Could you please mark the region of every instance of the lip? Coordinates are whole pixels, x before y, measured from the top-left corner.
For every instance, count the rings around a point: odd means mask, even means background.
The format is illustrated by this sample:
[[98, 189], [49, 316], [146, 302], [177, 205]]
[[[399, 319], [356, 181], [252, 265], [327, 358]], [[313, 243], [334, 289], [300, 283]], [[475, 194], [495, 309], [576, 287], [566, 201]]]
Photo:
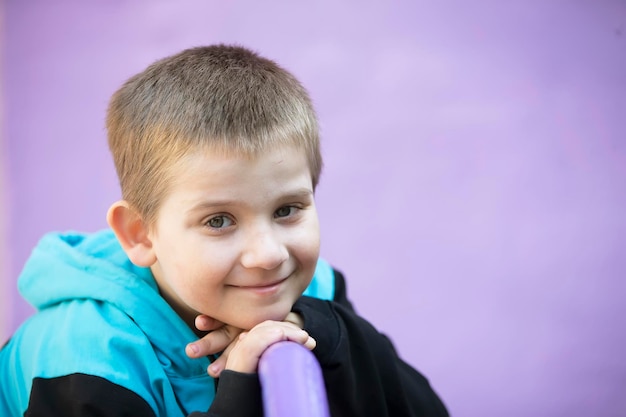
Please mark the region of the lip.
[[284, 282], [286, 282], [289, 277], [287, 277], [268, 284], [258, 285], [231, 285], [231, 287], [242, 290], [262, 295], [267, 295], [271, 294], [276, 293]]

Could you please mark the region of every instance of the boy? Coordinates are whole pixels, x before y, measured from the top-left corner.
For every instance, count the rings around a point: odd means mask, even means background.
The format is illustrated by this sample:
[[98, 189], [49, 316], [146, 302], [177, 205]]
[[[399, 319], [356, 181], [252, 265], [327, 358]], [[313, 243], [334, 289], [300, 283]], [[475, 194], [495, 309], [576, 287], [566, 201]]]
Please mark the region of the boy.
[[[448, 413], [423, 376], [399, 359], [389, 341], [355, 313], [346, 297], [343, 276], [319, 259], [319, 229], [313, 194], [322, 168], [317, 122], [308, 94], [294, 77], [274, 63], [240, 47], [220, 45], [190, 49], [157, 62], [126, 82], [112, 97], [107, 116], [108, 137], [124, 199], [113, 204], [106, 215], [111, 230], [92, 234], [51, 234], [44, 237], [32, 254], [19, 280], [20, 291], [39, 311], [13, 335], [1, 352], [0, 416], [257, 416], [262, 414], [257, 368], [259, 357], [268, 346], [281, 340], [291, 340], [312, 349], [322, 366], [332, 416], [444, 416]], [[208, 369], [209, 357], [224, 350]]]

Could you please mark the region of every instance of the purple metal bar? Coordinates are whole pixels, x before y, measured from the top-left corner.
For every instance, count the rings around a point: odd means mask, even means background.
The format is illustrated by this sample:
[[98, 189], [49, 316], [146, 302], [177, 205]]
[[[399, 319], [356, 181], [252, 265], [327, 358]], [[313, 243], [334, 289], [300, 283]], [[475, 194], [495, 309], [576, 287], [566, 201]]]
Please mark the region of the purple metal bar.
[[309, 350], [294, 342], [285, 341], [274, 344], [267, 349], [261, 358], [259, 364], [259, 374], [266, 417], [329, 417], [328, 403], [321, 368], [316, 358]]

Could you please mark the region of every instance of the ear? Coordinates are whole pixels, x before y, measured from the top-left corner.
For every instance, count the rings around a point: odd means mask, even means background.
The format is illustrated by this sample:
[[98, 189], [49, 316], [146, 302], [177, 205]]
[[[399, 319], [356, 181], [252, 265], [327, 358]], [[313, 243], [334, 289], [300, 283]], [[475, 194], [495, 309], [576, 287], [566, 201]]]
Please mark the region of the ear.
[[157, 260], [150, 237], [148, 228], [139, 214], [125, 200], [121, 200], [114, 203], [109, 209], [107, 215], [107, 222], [114, 232], [122, 247], [133, 264], [145, 267], [151, 267]]

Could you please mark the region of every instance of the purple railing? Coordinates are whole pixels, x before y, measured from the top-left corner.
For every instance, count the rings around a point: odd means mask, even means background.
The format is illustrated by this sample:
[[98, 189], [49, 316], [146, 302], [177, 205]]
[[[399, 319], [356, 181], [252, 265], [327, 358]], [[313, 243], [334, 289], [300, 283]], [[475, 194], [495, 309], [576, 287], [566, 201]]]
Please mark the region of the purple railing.
[[259, 374], [262, 390], [265, 417], [329, 417], [328, 403], [321, 369], [319, 364], [312, 352], [297, 343], [285, 341], [274, 344], [267, 349], [261, 358], [259, 364]]

